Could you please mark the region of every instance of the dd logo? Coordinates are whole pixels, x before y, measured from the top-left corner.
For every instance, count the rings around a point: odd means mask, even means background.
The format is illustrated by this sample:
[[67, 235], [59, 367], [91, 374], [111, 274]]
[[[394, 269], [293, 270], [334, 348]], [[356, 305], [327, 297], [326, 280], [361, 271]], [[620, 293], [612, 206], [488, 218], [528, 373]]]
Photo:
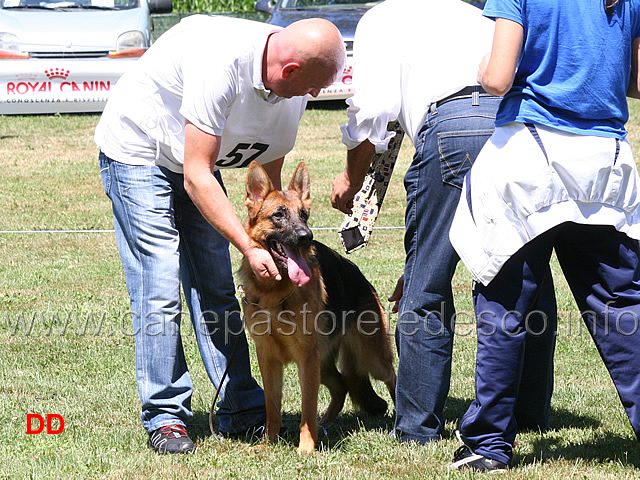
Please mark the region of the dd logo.
[[[58, 414], [46, 414], [46, 434], [60, 434], [64, 429], [64, 420], [62, 416]], [[40, 414], [27, 414], [27, 434], [39, 434], [45, 429], [45, 420]], [[56, 429], [52, 421], [56, 419], [58, 424]], [[34, 429], [34, 419], [37, 425]]]

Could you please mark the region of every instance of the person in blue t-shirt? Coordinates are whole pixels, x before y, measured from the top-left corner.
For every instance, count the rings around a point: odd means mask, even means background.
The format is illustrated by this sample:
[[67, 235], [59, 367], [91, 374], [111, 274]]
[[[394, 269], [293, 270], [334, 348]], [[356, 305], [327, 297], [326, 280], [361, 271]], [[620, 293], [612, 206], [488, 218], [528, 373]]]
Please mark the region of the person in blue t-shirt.
[[458, 436], [464, 444], [455, 454], [453, 468], [496, 471], [505, 469], [512, 459], [517, 426], [513, 412], [522, 368], [527, 317], [537, 295], [553, 249], [620, 397], [636, 437], [640, 439], [640, 247], [640, 179], [624, 129], [629, 116], [626, 96], [640, 97], [638, 71], [640, 52], [640, 0], [488, 0], [483, 15], [496, 19], [492, 53], [481, 62], [478, 80], [487, 92], [503, 96], [496, 118], [496, 128], [467, 176], [450, 232], [452, 244], [477, 281], [473, 293], [478, 329], [478, 347], [476, 369], [476, 397], [460, 422]]

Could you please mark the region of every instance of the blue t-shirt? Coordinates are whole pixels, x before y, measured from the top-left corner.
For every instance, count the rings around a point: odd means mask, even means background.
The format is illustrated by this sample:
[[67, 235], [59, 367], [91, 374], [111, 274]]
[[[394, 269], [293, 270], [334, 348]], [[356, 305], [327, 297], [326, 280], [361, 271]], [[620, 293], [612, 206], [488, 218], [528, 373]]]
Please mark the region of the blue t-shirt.
[[612, 16], [606, 15], [603, 0], [488, 0], [483, 12], [486, 17], [503, 18], [517, 22], [524, 27], [523, 48], [512, 88], [501, 102], [496, 121], [497, 127], [513, 121], [537, 123], [579, 134], [624, 138], [626, 131], [624, 126], [628, 119], [626, 95], [630, 77], [632, 40], [640, 35], [640, 0], [622, 0], [616, 5]]

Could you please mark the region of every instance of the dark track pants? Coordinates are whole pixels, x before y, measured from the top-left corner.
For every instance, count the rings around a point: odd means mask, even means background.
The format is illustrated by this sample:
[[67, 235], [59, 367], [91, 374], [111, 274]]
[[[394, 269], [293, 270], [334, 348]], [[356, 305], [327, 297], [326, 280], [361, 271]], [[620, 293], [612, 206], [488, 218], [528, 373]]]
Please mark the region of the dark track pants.
[[554, 248], [560, 264], [590, 333], [610, 374], [637, 438], [640, 438], [640, 253], [638, 242], [608, 226], [593, 226], [564, 223], [536, 238], [520, 249], [504, 266], [488, 286], [476, 285], [474, 292], [474, 302], [478, 331], [478, 346], [476, 370], [476, 398], [460, 421], [460, 430], [466, 442], [475, 453], [506, 463], [510, 462], [517, 429], [514, 412], [523, 365], [527, 313], [531, 310]]

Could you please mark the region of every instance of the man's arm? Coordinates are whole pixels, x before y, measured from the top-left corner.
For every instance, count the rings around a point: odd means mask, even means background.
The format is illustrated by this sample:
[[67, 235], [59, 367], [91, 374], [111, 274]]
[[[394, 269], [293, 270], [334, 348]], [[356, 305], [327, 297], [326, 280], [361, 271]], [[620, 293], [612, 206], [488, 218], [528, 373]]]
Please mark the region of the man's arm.
[[522, 25], [510, 20], [499, 18], [496, 21], [492, 47], [490, 57], [485, 57], [482, 62], [479, 69], [477, 80], [488, 93], [498, 96], [503, 96], [511, 89], [513, 82], [522, 45], [523, 37], [523, 29]]
[[267, 163], [262, 166], [267, 173], [275, 189], [282, 190], [281, 177], [281, 172], [284, 161], [284, 157], [275, 160]]
[[184, 180], [185, 188], [191, 199], [208, 222], [247, 258], [255, 274], [264, 278], [273, 277], [279, 280], [279, 272], [269, 253], [261, 249], [252, 248], [247, 234], [224, 191], [213, 174], [215, 162], [218, 156], [220, 145], [220, 137], [205, 133], [187, 121], [185, 127]]
[[353, 206], [353, 198], [360, 188], [368, 171], [375, 152], [375, 148], [373, 144], [366, 139], [361, 144], [347, 152], [347, 164], [345, 170], [340, 174], [335, 179], [331, 195], [332, 206], [344, 213], [351, 213]]

